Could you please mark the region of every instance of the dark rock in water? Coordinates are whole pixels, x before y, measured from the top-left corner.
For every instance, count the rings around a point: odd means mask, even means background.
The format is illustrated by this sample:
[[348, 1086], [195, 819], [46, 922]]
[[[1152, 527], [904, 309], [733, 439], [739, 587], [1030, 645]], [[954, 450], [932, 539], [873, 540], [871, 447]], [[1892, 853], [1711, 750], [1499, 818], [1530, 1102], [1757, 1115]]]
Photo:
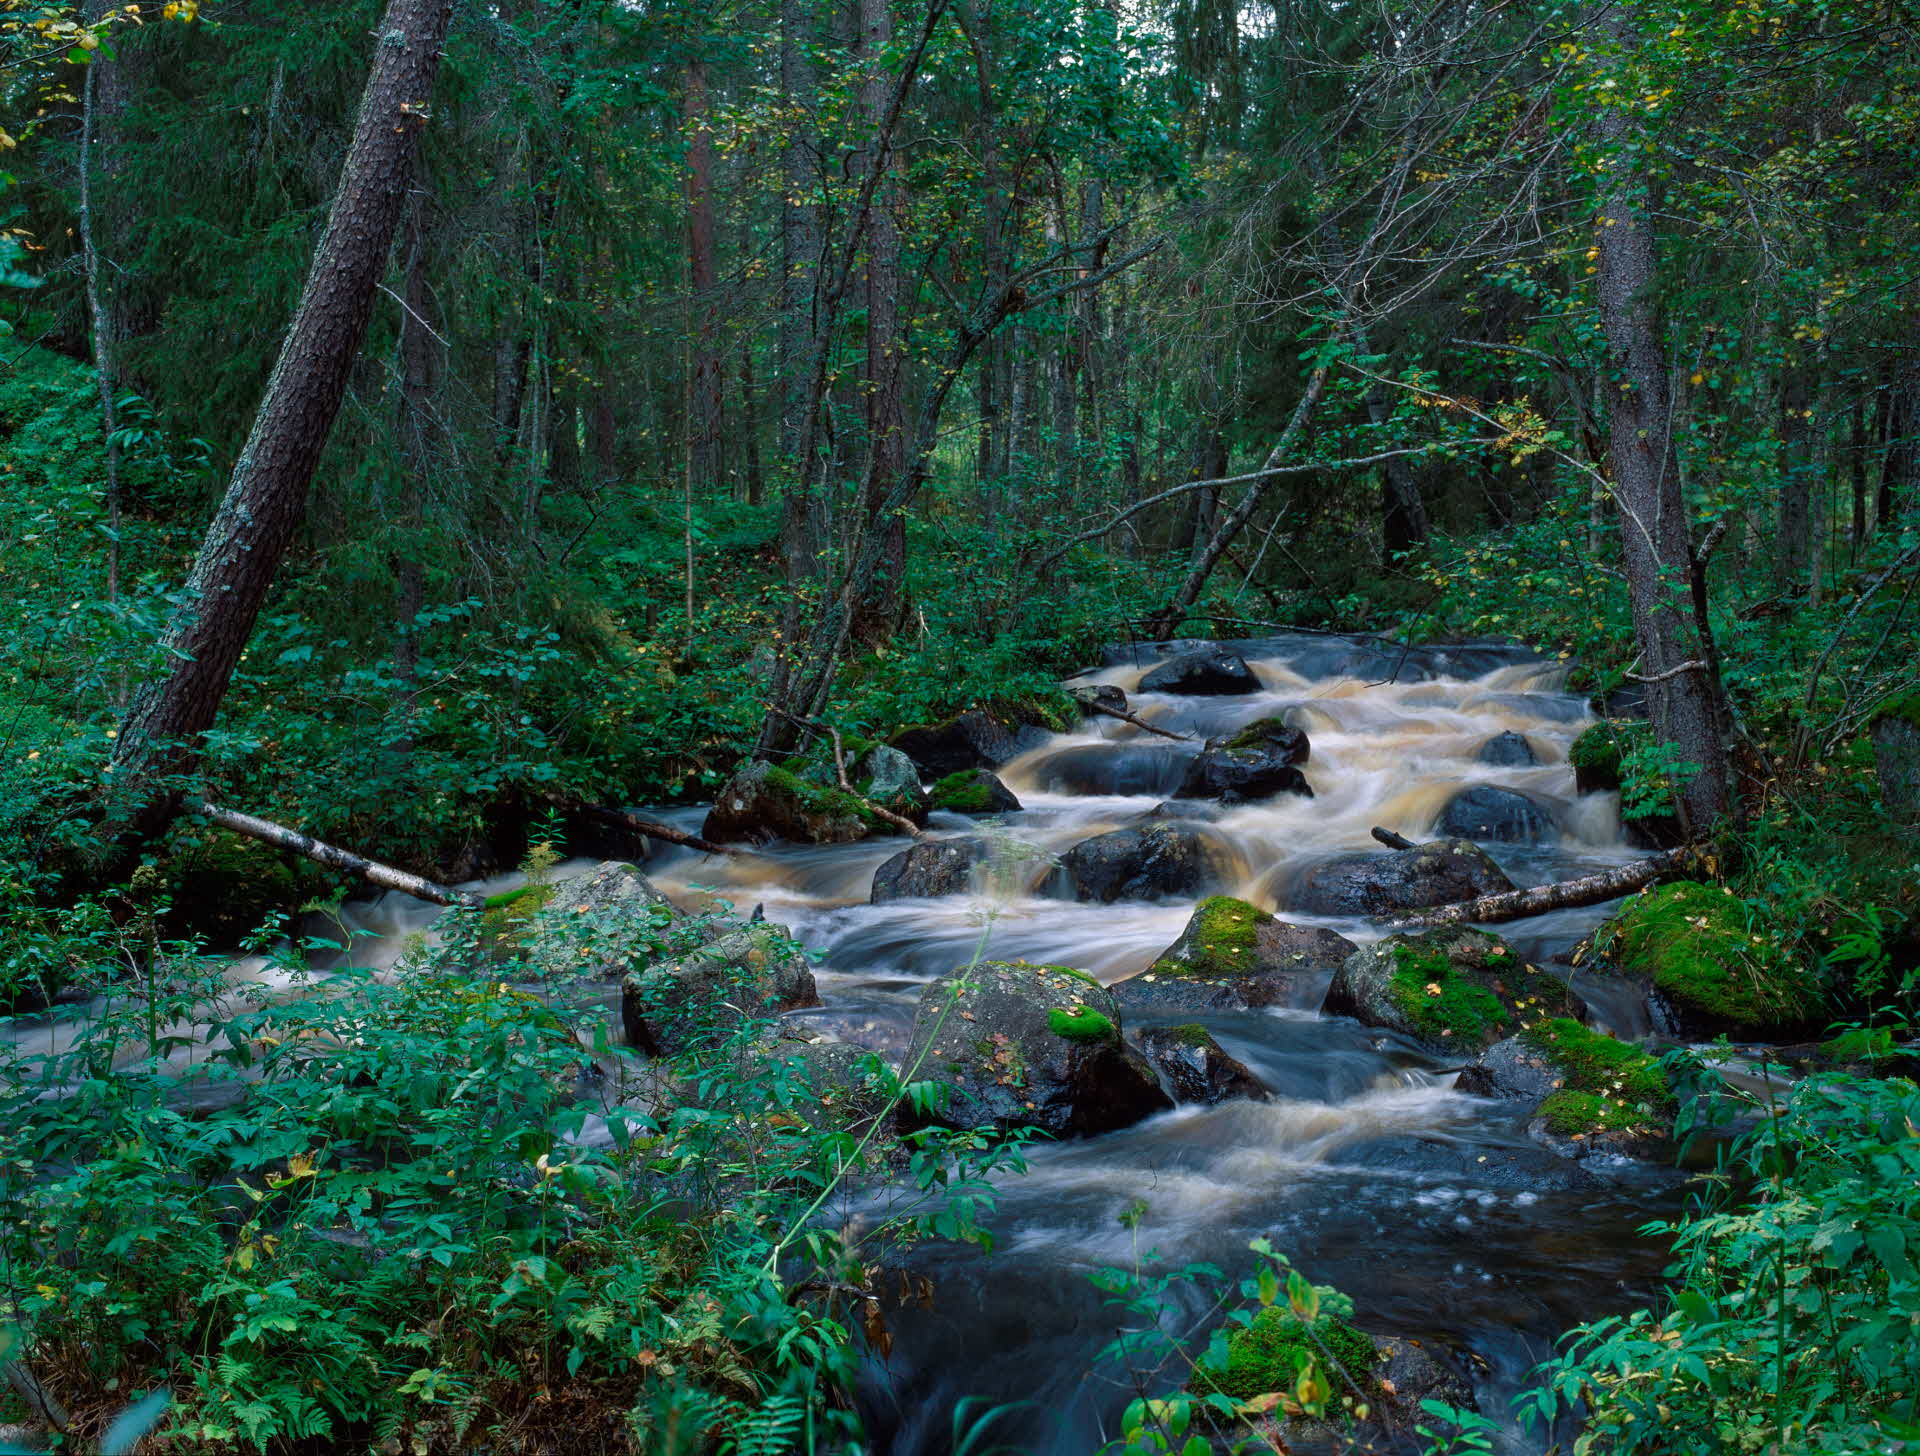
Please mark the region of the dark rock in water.
[[1198, 800], [1184, 799], [1168, 799], [1126, 821], [1130, 825], [1146, 825], [1160, 823], [1214, 823], [1224, 816], [1225, 810], [1219, 805]]
[[1047, 731], [1035, 725], [1011, 723], [980, 709], [970, 709], [938, 724], [910, 727], [894, 735], [890, 744], [911, 759], [928, 779], [939, 779], [970, 768], [996, 768], [1045, 741]]
[[1278, 718], [1264, 718], [1233, 733], [1208, 740], [1202, 753], [1190, 762], [1179, 793], [1187, 797], [1217, 799], [1231, 805], [1266, 798], [1285, 791], [1312, 798], [1312, 790], [1297, 766], [1310, 756], [1310, 742], [1305, 731]]
[[1377, 1138], [1340, 1150], [1341, 1163], [1388, 1168], [1440, 1184], [1505, 1192], [1556, 1192], [1590, 1190], [1604, 1185], [1577, 1162], [1562, 1158], [1537, 1144], [1482, 1144], [1425, 1138], [1414, 1134]]
[[849, 793], [810, 783], [785, 769], [765, 762], [753, 762], [740, 769], [720, 790], [700, 832], [710, 840], [761, 843], [780, 838], [795, 843], [826, 844], [853, 842], [873, 833], [899, 833]]
[[1359, 947], [1328, 929], [1289, 924], [1246, 902], [1217, 895], [1200, 903], [1180, 938], [1145, 971], [1110, 988], [1125, 1008], [1177, 1011], [1303, 1006]]
[[1304, 913], [1380, 915], [1459, 902], [1517, 888], [1478, 845], [1466, 840], [1437, 840], [1404, 850], [1364, 851], [1337, 856], [1308, 868], [1291, 887], [1286, 908]]
[[1177, 656], [1155, 668], [1141, 679], [1139, 691], [1194, 696], [1220, 696], [1249, 694], [1261, 690], [1260, 681], [1241, 655], [1217, 646], [1207, 646]]
[[1328, 1014], [1350, 1016], [1364, 1024], [1399, 1032], [1439, 1055], [1472, 1056], [1530, 1024], [1557, 1017], [1582, 1018], [1584, 1007], [1559, 979], [1522, 961], [1497, 936], [1463, 927], [1444, 927], [1418, 935], [1393, 935], [1350, 956], [1332, 980], [1323, 1009]]
[[870, 894], [870, 903], [881, 904], [904, 899], [932, 898], [966, 892], [974, 866], [988, 856], [990, 848], [985, 839], [969, 836], [963, 838], [923, 842], [885, 861], [876, 871]]
[[899, 750], [886, 745], [875, 745], [858, 757], [849, 770], [849, 780], [862, 796], [924, 828], [930, 806], [929, 797], [921, 787], [918, 769], [913, 760]]
[[1071, 968], [987, 961], [943, 976], [929, 985], [916, 1011], [913, 1042], [905, 1062], [927, 1078], [953, 1085], [934, 1120], [954, 1128], [1036, 1128], [1062, 1137], [1089, 1136], [1128, 1126], [1173, 1105], [1144, 1058], [1122, 1039], [1120, 1007], [1093, 978]]
[[1507, 1037], [1487, 1047], [1475, 1062], [1460, 1071], [1455, 1084], [1458, 1090], [1476, 1095], [1539, 1103], [1559, 1087], [1562, 1075], [1555, 1064], [1537, 1048], [1521, 1037]]
[[1119, 900], [1190, 896], [1200, 893], [1213, 876], [1213, 862], [1206, 842], [1197, 831], [1168, 824], [1115, 830], [1078, 843], [1060, 861], [1077, 900], [1110, 903]]
[[629, 1044], [651, 1055], [667, 1055], [724, 1038], [739, 1024], [742, 1014], [769, 1015], [821, 1004], [810, 963], [785, 926], [763, 921], [743, 926], [675, 958], [658, 961], [628, 975], [622, 985], [621, 1017]]
[[1117, 742], [1073, 745], [1040, 755], [1029, 765], [1032, 776], [1047, 792], [1093, 796], [1125, 796], [1166, 795], [1178, 791], [1185, 779], [1192, 753], [1177, 746], [1157, 741], [1126, 740]]
[[1018, 799], [998, 776], [985, 769], [972, 769], [949, 775], [934, 783], [929, 791], [930, 808], [949, 812], [976, 815], [1018, 812], [1022, 807]]
[[1194, 1022], [1178, 1026], [1150, 1028], [1136, 1037], [1141, 1051], [1160, 1076], [1177, 1103], [1211, 1105], [1233, 1099], [1271, 1101], [1273, 1094], [1245, 1065], [1225, 1051], [1206, 1028]]
[[1068, 688], [1069, 694], [1076, 702], [1089, 711], [1099, 708], [1120, 712], [1128, 711], [1128, 700], [1123, 690], [1111, 683]]
[[1516, 790], [1483, 784], [1464, 789], [1450, 799], [1433, 828], [1436, 837], [1500, 843], [1538, 843], [1553, 837], [1557, 829], [1552, 816], [1529, 796]]
[[1509, 729], [1485, 741], [1476, 754], [1476, 761], [1491, 766], [1510, 767], [1534, 766], [1539, 761], [1530, 742], [1524, 735]]

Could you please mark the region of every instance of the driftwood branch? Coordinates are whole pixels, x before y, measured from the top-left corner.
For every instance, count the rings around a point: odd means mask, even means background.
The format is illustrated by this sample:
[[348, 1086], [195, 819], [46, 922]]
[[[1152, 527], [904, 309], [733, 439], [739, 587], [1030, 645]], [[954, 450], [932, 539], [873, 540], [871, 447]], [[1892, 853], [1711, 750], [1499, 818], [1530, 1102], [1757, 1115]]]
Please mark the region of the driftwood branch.
[[1644, 684], [1655, 684], [1672, 680], [1686, 674], [1707, 671], [1710, 665], [1704, 660], [1693, 659], [1681, 663], [1660, 673], [1645, 675], [1630, 672], [1625, 674], [1628, 679]]
[[1374, 826], [1371, 831], [1372, 838], [1391, 849], [1398, 850], [1413, 849], [1417, 847], [1414, 842], [1399, 834], [1380, 826]]
[[564, 811], [577, 813], [649, 838], [694, 849], [708, 854], [735, 855], [742, 853], [740, 849], [712, 842], [698, 835], [679, 830], [623, 809], [593, 803], [577, 796], [548, 791], [542, 794], [543, 798]]
[[225, 829], [292, 852], [382, 888], [396, 890], [419, 899], [444, 906], [480, 906], [484, 899], [473, 892], [458, 890], [366, 858], [284, 826], [247, 814], [202, 801], [187, 803], [185, 809]]
[[1128, 723], [1145, 731], [1170, 740], [1183, 742], [1191, 740], [1187, 736], [1164, 729], [1144, 720], [1128, 710], [1114, 708], [1090, 701], [1083, 700], [1081, 704], [1087, 711], [1111, 717]]
[[1682, 868], [1691, 856], [1691, 848], [1683, 847], [1622, 866], [1572, 880], [1482, 897], [1474, 900], [1434, 908], [1392, 922], [1398, 926], [1504, 922], [1558, 910], [1597, 904], [1639, 890]]

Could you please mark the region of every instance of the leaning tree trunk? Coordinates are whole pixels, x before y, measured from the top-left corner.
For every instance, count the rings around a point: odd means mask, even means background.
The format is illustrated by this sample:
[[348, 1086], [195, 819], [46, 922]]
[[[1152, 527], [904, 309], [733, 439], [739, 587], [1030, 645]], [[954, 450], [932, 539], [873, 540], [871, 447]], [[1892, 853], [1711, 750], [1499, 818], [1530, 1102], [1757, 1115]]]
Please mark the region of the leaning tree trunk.
[[[1659, 738], [1697, 768], [1677, 790], [1679, 814], [1690, 836], [1707, 833], [1731, 812], [1727, 755], [1716, 716], [1717, 689], [1709, 658], [1690, 621], [1691, 546], [1688, 517], [1673, 459], [1673, 410], [1654, 297], [1657, 281], [1654, 242], [1644, 212], [1645, 173], [1631, 163], [1638, 128], [1624, 108], [1604, 106], [1598, 128], [1609, 162], [1596, 231], [1597, 296], [1610, 376], [1613, 493], [1619, 511], [1630, 602], [1652, 723]], [[1603, 24], [1618, 45], [1631, 44], [1627, 20], [1617, 7]]]
[[391, 0], [376, 33], [373, 59], [339, 186], [301, 298], [249, 435], [186, 585], [185, 599], [162, 639], [162, 668], [137, 694], [118, 735], [113, 768], [120, 812], [146, 833], [159, 828], [171, 814], [178, 785], [161, 787], [160, 778], [192, 769], [284, 554], [303, 516], [306, 494], [344, 395], [407, 197], [418, 134], [424, 128], [453, 0]]

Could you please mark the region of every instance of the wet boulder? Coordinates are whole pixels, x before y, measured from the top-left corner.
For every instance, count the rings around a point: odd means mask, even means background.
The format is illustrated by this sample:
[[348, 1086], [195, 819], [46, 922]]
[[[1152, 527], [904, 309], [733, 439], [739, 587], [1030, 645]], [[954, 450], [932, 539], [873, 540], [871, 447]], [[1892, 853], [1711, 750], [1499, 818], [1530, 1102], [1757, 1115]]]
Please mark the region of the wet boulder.
[[852, 794], [809, 781], [786, 768], [756, 761], [743, 766], [720, 790], [701, 830], [702, 836], [713, 841], [763, 844], [776, 839], [805, 844], [849, 843], [872, 835], [900, 832]]
[[791, 1110], [814, 1126], [837, 1126], [857, 1134], [865, 1131], [889, 1111], [892, 1069], [878, 1053], [864, 1046], [829, 1036], [809, 1035], [796, 1030], [773, 1042], [768, 1057], [787, 1064], [788, 1071], [806, 1086], [812, 1096], [794, 1099]]
[[1579, 1018], [1585, 1008], [1559, 979], [1521, 960], [1499, 937], [1468, 928], [1448, 927], [1416, 935], [1394, 935], [1354, 953], [1335, 975], [1322, 1008], [1329, 1014], [1350, 1016], [1364, 1024], [1398, 1032], [1438, 1055], [1474, 1056], [1506, 1037], [1551, 1018]]
[[949, 1091], [933, 1120], [953, 1128], [1037, 1129], [1061, 1137], [1090, 1136], [1128, 1126], [1173, 1105], [1146, 1060], [1122, 1038], [1120, 1007], [1095, 979], [1072, 968], [987, 961], [940, 977], [927, 988], [916, 1011], [913, 1040], [905, 1062], [927, 1079], [949, 1084]]
[[1225, 812], [1221, 805], [1193, 799], [1168, 799], [1126, 821], [1129, 826], [1135, 826], [1168, 823], [1215, 823], [1223, 817]]
[[1063, 854], [1060, 866], [1076, 900], [1102, 903], [1197, 895], [1214, 877], [1213, 859], [1206, 840], [1199, 831], [1173, 823], [1122, 828], [1082, 841]]
[[1233, 733], [1208, 740], [1204, 749], [1188, 766], [1179, 791], [1183, 796], [1234, 804], [1268, 798], [1284, 791], [1312, 798], [1312, 790], [1298, 766], [1310, 756], [1310, 744], [1305, 731], [1276, 717], [1262, 719]]
[[1480, 846], [1471, 841], [1442, 839], [1399, 850], [1363, 851], [1335, 856], [1306, 869], [1289, 888], [1286, 908], [1304, 913], [1380, 915], [1455, 903], [1516, 888]]
[[986, 815], [1017, 812], [1022, 808], [1019, 800], [996, 775], [985, 769], [969, 769], [945, 776], [934, 783], [927, 794], [930, 809], [969, 815]]
[[1515, 1038], [1488, 1048], [1479, 1062], [1495, 1094], [1532, 1103], [1535, 1116], [1528, 1132], [1550, 1150], [1567, 1157], [1581, 1158], [1604, 1152], [1639, 1158], [1670, 1159], [1677, 1098], [1659, 1062], [1640, 1046], [1622, 1041], [1565, 1017], [1535, 1023]]
[[1511, 1036], [1488, 1046], [1475, 1061], [1460, 1070], [1455, 1083], [1458, 1090], [1476, 1095], [1536, 1105], [1560, 1087], [1562, 1074], [1555, 1064], [1537, 1047], [1523, 1036]]
[[1485, 765], [1501, 767], [1524, 767], [1536, 765], [1539, 760], [1528, 738], [1523, 734], [1509, 730], [1494, 736], [1482, 743], [1476, 754], [1476, 761]]
[[1316, 1006], [1327, 981], [1359, 947], [1328, 929], [1292, 925], [1246, 902], [1227, 896], [1214, 896], [1200, 903], [1182, 934], [1147, 970], [1110, 988], [1126, 1009], [1186, 1011]]
[[489, 898], [481, 913], [479, 949], [490, 962], [511, 968], [515, 979], [589, 978], [612, 979], [624, 974], [632, 963], [662, 944], [687, 949], [712, 935], [710, 923], [682, 914], [633, 864], [607, 860], [587, 874], [563, 880], [535, 878], [522, 888]]
[[1069, 694], [1079, 706], [1090, 713], [1102, 709], [1117, 712], [1128, 711], [1128, 701], [1125, 693], [1115, 684], [1096, 684], [1068, 688]]
[[821, 1004], [811, 965], [785, 926], [763, 921], [744, 924], [679, 955], [666, 955], [627, 973], [622, 985], [621, 1014], [628, 1043], [652, 1056], [668, 1055], [723, 1039], [739, 1026], [744, 1016], [768, 1016]]
[[1191, 754], [1177, 746], [1160, 741], [1128, 740], [1065, 746], [1039, 755], [1028, 765], [1030, 773], [1046, 791], [1091, 796], [1108, 795], [1123, 796], [1159, 795], [1175, 793], [1184, 781]]
[[849, 778], [861, 796], [921, 826], [925, 825], [930, 805], [928, 794], [921, 787], [918, 769], [913, 760], [899, 750], [886, 745], [874, 745], [859, 756], [849, 772]]
[[1078, 715], [1072, 701], [1064, 694], [972, 708], [934, 724], [912, 726], [895, 733], [889, 743], [912, 759], [926, 778], [932, 780], [973, 768], [996, 768], [1045, 741], [1050, 733], [1071, 731]]
[[1482, 784], [1465, 788], [1450, 798], [1434, 826], [1434, 833], [1441, 838], [1500, 843], [1538, 843], [1555, 836], [1554, 818], [1531, 797], [1514, 789]]
[[1650, 1012], [1657, 1028], [1691, 1040], [1707, 1040], [1724, 1033], [1738, 1039], [1790, 1040], [1827, 1020], [1825, 996], [1816, 972], [1781, 956], [1759, 911], [1720, 887], [1682, 880], [1635, 895], [1593, 938], [1599, 966], [1651, 979]]
[[1261, 683], [1242, 656], [1223, 647], [1214, 645], [1183, 653], [1159, 665], [1142, 678], [1138, 689], [1143, 692], [1195, 696], [1225, 696], [1250, 694], [1260, 691]]
[[1244, 1064], [1226, 1052], [1204, 1026], [1189, 1022], [1182, 1025], [1152, 1028], [1140, 1033], [1136, 1039], [1141, 1050], [1177, 1103], [1211, 1105], [1230, 1100], [1271, 1101], [1273, 1094]]
[[974, 867], [989, 855], [990, 847], [985, 839], [970, 837], [922, 842], [886, 861], [876, 871], [870, 894], [870, 904], [881, 904], [899, 900], [931, 898], [966, 893]]

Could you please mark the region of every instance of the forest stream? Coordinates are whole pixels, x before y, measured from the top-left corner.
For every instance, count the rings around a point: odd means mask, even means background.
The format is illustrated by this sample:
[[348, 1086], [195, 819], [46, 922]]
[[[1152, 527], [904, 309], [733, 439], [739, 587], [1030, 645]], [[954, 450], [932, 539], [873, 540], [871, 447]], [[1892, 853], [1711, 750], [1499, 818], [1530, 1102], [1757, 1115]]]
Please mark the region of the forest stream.
[[[1247, 1241], [1266, 1234], [1310, 1277], [1350, 1294], [1362, 1329], [1418, 1339], [1457, 1362], [1485, 1412], [1499, 1416], [1564, 1329], [1644, 1298], [1660, 1275], [1665, 1248], [1634, 1230], [1679, 1206], [1672, 1172], [1602, 1155], [1573, 1163], [1534, 1143], [1513, 1107], [1453, 1090], [1453, 1068], [1390, 1034], [1321, 1013], [1322, 977], [1289, 1006], [1199, 1017], [1277, 1096], [1178, 1109], [1102, 1137], [1032, 1148], [1029, 1172], [1002, 1180], [993, 1253], [929, 1247], [914, 1257], [937, 1291], [930, 1307], [889, 1308], [895, 1343], [886, 1362], [871, 1359], [863, 1395], [876, 1449], [903, 1456], [952, 1450], [955, 1408], [968, 1397], [1015, 1405], [991, 1429], [1012, 1450], [1079, 1456], [1098, 1447], [1131, 1391], [1124, 1369], [1087, 1370], [1117, 1324], [1087, 1275], [1154, 1252], [1170, 1265], [1209, 1260], [1235, 1280], [1248, 1270]], [[1058, 854], [1165, 801], [1201, 740], [1277, 714], [1309, 732], [1311, 799], [1292, 795], [1216, 811], [1206, 827], [1220, 891], [1364, 943], [1388, 933], [1380, 922], [1289, 913], [1288, 885], [1304, 866], [1331, 854], [1369, 848], [1375, 824], [1421, 839], [1463, 785], [1522, 788], [1555, 819], [1550, 843], [1487, 847], [1517, 885], [1565, 879], [1631, 859], [1613, 795], [1576, 795], [1566, 749], [1591, 719], [1585, 700], [1562, 691], [1563, 667], [1508, 646], [1427, 649], [1410, 658], [1348, 639], [1272, 638], [1247, 657], [1263, 687], [1240, 697], [1184, 697], [1138, 691], [1153, 657], [1116, 661], [1073, 681], [1121, 687], [1136, 715], [1184, 738], [1176, 743], [1106, 717], [1037, 744], [998, 770], [1025, 807], [990, 824], [998, 849], [965, 896], [868, 904], [875, 869], [904, 846], [897, 837], [718, 858], [676, 848], [655, 855], [644, 867], [653, 882], [686, 907], [720, 898], [784, 924], [815, 954], [822, 1007], [796, 1015], [898, 1059], [925, 983], [979, 957], [1081, 966], [1109, 984], [1139, 973], [1183, 931], [1194, 902], [1089, 904], [1061, 898], [1050, 865]], [[1594, 987], [1559, 961], [1613, 906], [1540, 915], [1501, 928], [1517, 953], [1572, 977], [1599, 1025], [1631, 1038], [1646, 1032], [1637, 1003]], [[388, 968], [439, 911], [396, 895], [345, 907], [355, 963]], [[1486, 740], [1508, 731], [1526, 736], [1537, 763], [1499, 768], [1478, 760]], [[936, 813], [929, 838], [982, 832], [976, 820]], [[58, 1024], [23, 1018], [8, 1035], [59, 1039]], [[1546, 1436], [1511, 1429], [1507, 1450], [1540, 1450]], [[697, 830], [702, 811], [682, 808], [658, 817]], [[271, 975], [256, 957], [235, 963], [239, 979]], [[1146, 1206], [1136, 1234], [1121, 1217], [1138, 1199]], [[515, 874], [476, 885], [491, 894], [522, 882]], [[597, 861], [577, 858], [555, 873], [584, 873]], [[1174, 1303], [1169, 1320], [1201, 1316]]]

